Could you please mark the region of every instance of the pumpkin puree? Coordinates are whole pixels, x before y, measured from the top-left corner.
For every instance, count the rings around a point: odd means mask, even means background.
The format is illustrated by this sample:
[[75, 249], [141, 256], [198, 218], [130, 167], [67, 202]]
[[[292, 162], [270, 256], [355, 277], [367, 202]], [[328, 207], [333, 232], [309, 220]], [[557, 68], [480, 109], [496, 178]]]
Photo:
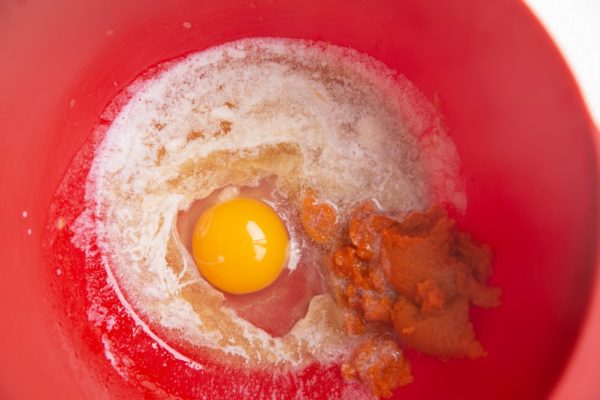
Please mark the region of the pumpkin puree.
[[469, 319], [469, 308], [471, 304], [486, 308], [498, 306], [501, 292], [498, 288], [488, 287], [486, 282], [491, 272], [492, 254], [489, 247], [476, 241], [468, 234], [458, 230], [455, 223], [441, 207], [435, 206], [424, 212], [412, 212], [397, 220], [377, 210], [371, 202], [364, 203], [353, 211], [346, 227], [338, 227], [335, 208], [327, 203], [318, 203], [311, 191], [303, 204], [301, 220], [307, 234], [318, 244], [331, 243], [332, 252], [327, 264], [331, 291], [336, 301], [343, 309], [343, 322], [346, 333], [353, 336], [361, 335], [364, 339], [347, 362], [342, 365], [342, 373], [346, 378], [361, 380], [375, 396], [390, 397], [395, 388], [413, 382], [410, 364], [401, 349], [408, 348], [446, 360], [450, 358], [478, 358], [486, 354], [480, 342], [476, 339], [472, 324]]

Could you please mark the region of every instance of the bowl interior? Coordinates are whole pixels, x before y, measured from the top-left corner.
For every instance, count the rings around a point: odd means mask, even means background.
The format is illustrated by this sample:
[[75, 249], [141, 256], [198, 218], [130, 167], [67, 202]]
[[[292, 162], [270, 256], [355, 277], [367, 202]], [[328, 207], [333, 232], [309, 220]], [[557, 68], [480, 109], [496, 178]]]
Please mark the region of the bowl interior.
[[[60, 308], [61, 300], [46, 302], [50, 268], [40, 249], [48, 206], [64, 171], [112, 98], [141, 72], [159, 62], [234, 39], [252, 36], [276, 36], [323, 40], [369, 53], [406, 76], [432, 101], [438, 102], [463, 164], [468, 194], [467, 214], [461, 225], [494, 249], [495, 267], [491, 283], [503, 289], [503, 306], [493, 310], [471, 310], [476, 331], [489, 354], [481, 360], [443, 362], [423, 356], [413, 356], [415, 382], [397, 392], [398, 398], [494, 399], [546, 397], [558, 379], [576, 339], [586, 305], [595, 268], [597, 183], [592, 124], [571, 75], [553, 44], [523, 4], [516, 0], [444, 2], [433, 0], [405, 1], [336, 1], [330, 0], [180, 1], [176, 2], [108, 0], [88, 3], [66, 0], [49, 5], [41, 0], [9, 4], [0, 25], [0, 60], [1, 111], [6, 112], [0, 117], [1, 168], [3, 228], [1, 242], [8, 252], [4, 278], [0, 280], [0, 310], [7, 320], [0, 329], [0, 397], [5, 398], [77, 397], [98, 398], [142, 398], [140, 392], [120, 380], [91, 338], [67, 336], [69, 341], [58, 347], [53, 336], [75, 319], [85, 324], [83, 309]], [[57, 297], [69, 295], [68, 284]]]

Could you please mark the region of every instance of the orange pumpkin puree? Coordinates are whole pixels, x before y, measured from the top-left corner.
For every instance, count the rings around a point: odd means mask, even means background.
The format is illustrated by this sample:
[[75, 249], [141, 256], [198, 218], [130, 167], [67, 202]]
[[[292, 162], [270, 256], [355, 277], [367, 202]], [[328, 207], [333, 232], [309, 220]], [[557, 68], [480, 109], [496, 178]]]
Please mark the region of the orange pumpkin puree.
[[326, 244], [332, 241], [337, 230], [337, 215], [335, 209], [329, 204], [321, 202], [317, 203], [312, 190], [308, 190], [307, 195], [304, 199], [301, 214], [301, 223], [303, 228], [309, 237], [315, 242], [319, 244]]
[[389, 397], [395, 388], [412, 382], [410, 364], [400, 348], [408, 348], [443, 359], [468, 357], [472, 359], [486, 355], [480, 342], [476, 339], [472, 324], [469, 319], [469, 308], [471, 304], [486, 308], [498, 306], [501, 292], [498, 288], [488, 287], [486, 282], [491, 272], [492, 254], [489, 247], [476, 241], [468, 234], [458, 230], [455, 223], [442, 208], [436, 206], [427, 211], [409, 213], [399, 221], [377, 210], [371, 202], [364, 203], [352, 212], [342, 239], [336, 239], [340, 234], [334, 207], [323, 203], [318, 203], [311, 192], [304, 203], [301, 218], [306, 233], [316, 242], [322, 244], [335, 240], [328, 264], [330, 287], [335, 300], [344, 310], [343, 320], [346, 333], [353, 336], [361, 335], [364, 339], [352, 356], [341, 368], [345, 378], [361, 380], [375, 396]]

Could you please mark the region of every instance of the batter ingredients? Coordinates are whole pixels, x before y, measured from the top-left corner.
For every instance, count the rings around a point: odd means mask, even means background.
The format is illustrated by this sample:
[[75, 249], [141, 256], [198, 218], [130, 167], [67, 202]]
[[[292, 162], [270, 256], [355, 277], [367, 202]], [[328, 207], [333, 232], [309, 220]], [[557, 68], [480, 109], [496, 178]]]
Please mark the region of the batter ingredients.
[[[272, 398], [277, 393], [295, 393], [296, 398], [369, 398], [370, 392], [354, 381], [341, 379], [339, 364], [349, 361], [344, 373], [361, 379], [373, 393], [387, 395], [396, 386], [410, 382], [410, 369], [402, 354], [402, 344], [445, 357], [482, 354], [465, 317], [469, 302], [485, 305], [494, 297], [481, 286], [488, 267], [473, 267], [487, 253], [460, 235], [443, 216], [414, 228], [365, 207], [354, 213], [355, 204], [375, 198], [379, 207], [404, 215], [443, 203], [462, 213], [466, 206], [465, 188], [458, 174], [459, 159], [436, 110], [406, 79], [365, 54], [328, 44], [284, 39], [248, 39], [229, 43], [159, 65], [130, 85], [102, 116], [105, 130], [99, 129], [91, 139], [93, 157], [84, 168], [74, 165], [71, 174], [87, 171], [83, 212], [67, 227], [73, 234], [72, 244], [83, 251], [89, 264], [86, 308], [90, 325], [102, 329], [99, 342], [108, 361], [126, 381], [145, 387], [154, 380], [146, 357], [169, 358], [164, 368], [179, 368], [180, 376], [196, 377], [222, 367], [224, 380], [236, 375], [235, 389], [247, 397]], [[262, 254], [264, 239], [252, 236], [252, 252], [213, 254], [221, 235], [199, 229], [196, 234], [207, 247], [197, 243], [199, 270], [194, 259], [194, 222], [213, 206], [259, 202], [276, 214], [250, 225], [252, 232], [272, 232], [274, 259], [268, 262], [271, 271], [245, 288], [229, 275], [208, 277], [208, 263], [236, 259], [230, 266], [232, 272], [252, 254]], [[185, 388], [190, 398], [201, 398], [229, 387], [210, 379]], [[321, 256], [337, 248], [332, 272], [339, 280], [333, 294], [326, 289], [328, 269]], [[450, 270], [465, 281], [455, 286], [435, 268], [439, 260], [456, 262]], [[457, 339], [448, 344], [431, 339], [438, 327], [451, 327]], [[131, 320], [135, 322], [130, 345], [115, 333]], [[377, 324], [398, 327], [364, 341]], [[110, 293], [117, 295], [119, 307], [107, 309], [105, 300]], [[181, 389], [175, 382], [160, 389], [178, 396]], [[412, 273], [404, 269], [423, 253], [425, 257]], [[234, 222], [247, 230], [249, 221], [243, 213]], [[446, 248], [443, 241], [450, 238], [461, 244]], [[417, 289], [400, 282], [405, 273]], [[370, 354], [388, 353], [371, 364]], [[135, 344], [144, 338], [152, 344], [143, 348]], [[448, 258], [448, 251], [460, 252]]]

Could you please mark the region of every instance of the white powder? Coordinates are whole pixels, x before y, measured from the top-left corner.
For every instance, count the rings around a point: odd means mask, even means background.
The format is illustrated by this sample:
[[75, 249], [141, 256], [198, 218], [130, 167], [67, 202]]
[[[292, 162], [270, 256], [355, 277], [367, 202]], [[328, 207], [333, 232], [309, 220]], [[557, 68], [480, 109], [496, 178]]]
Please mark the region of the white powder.
[[[178, 212], [187, 209], [192, 202], [228, 185], [250, 185], [258, 179], [276, 174], [278, 190], [293, 198], [307, 188], [316, 189], [318, 196], [343, 206], [374, 197], [383, 209], [399, 212], [426, 208], [434, 202], [447, 201], [463, 211], [466, 204], [463, 187], [458, 178], [458, 159], [453, 145], [441, 127], [433, 108], [404, 77], [396, 75], [380, 63], [355, 51], [324, 44], [282, 39], [248, 39], [213, 48], [172, 63], [154, 78], [135, 82], [128, 89], [133, 96], [116, 116], [96, 154], [87, 180], [86, 197], [94, 207], [83, 214], [74, 226], [76, 245], [89, 251], [90, 230], [96, 235], [105, 265], [119, 292], [125, 292], [132, 305], [125, 308], [139, 320], [180, 331], [182, 338], [195, 345], [207, 346], [252, 362], [285, 363], [302, 366], [315, 360], [326, 363], [340, 360], [353, 344], [337, 327], [334, 302], [327, 294], [312, 299], [307, 316], [282, 338], [273, 338], [223, 306], [223, 295], [204, 282], [176, 235], [175, 220]], [[174, 243], [178, 261], [169, 261]], [[98, 310], [90, 310], [90, 318], [96, 319]], [[296, 257], [299, 247], [291, 248]], [[189, 298], [196, 295], [196, 305]]]

